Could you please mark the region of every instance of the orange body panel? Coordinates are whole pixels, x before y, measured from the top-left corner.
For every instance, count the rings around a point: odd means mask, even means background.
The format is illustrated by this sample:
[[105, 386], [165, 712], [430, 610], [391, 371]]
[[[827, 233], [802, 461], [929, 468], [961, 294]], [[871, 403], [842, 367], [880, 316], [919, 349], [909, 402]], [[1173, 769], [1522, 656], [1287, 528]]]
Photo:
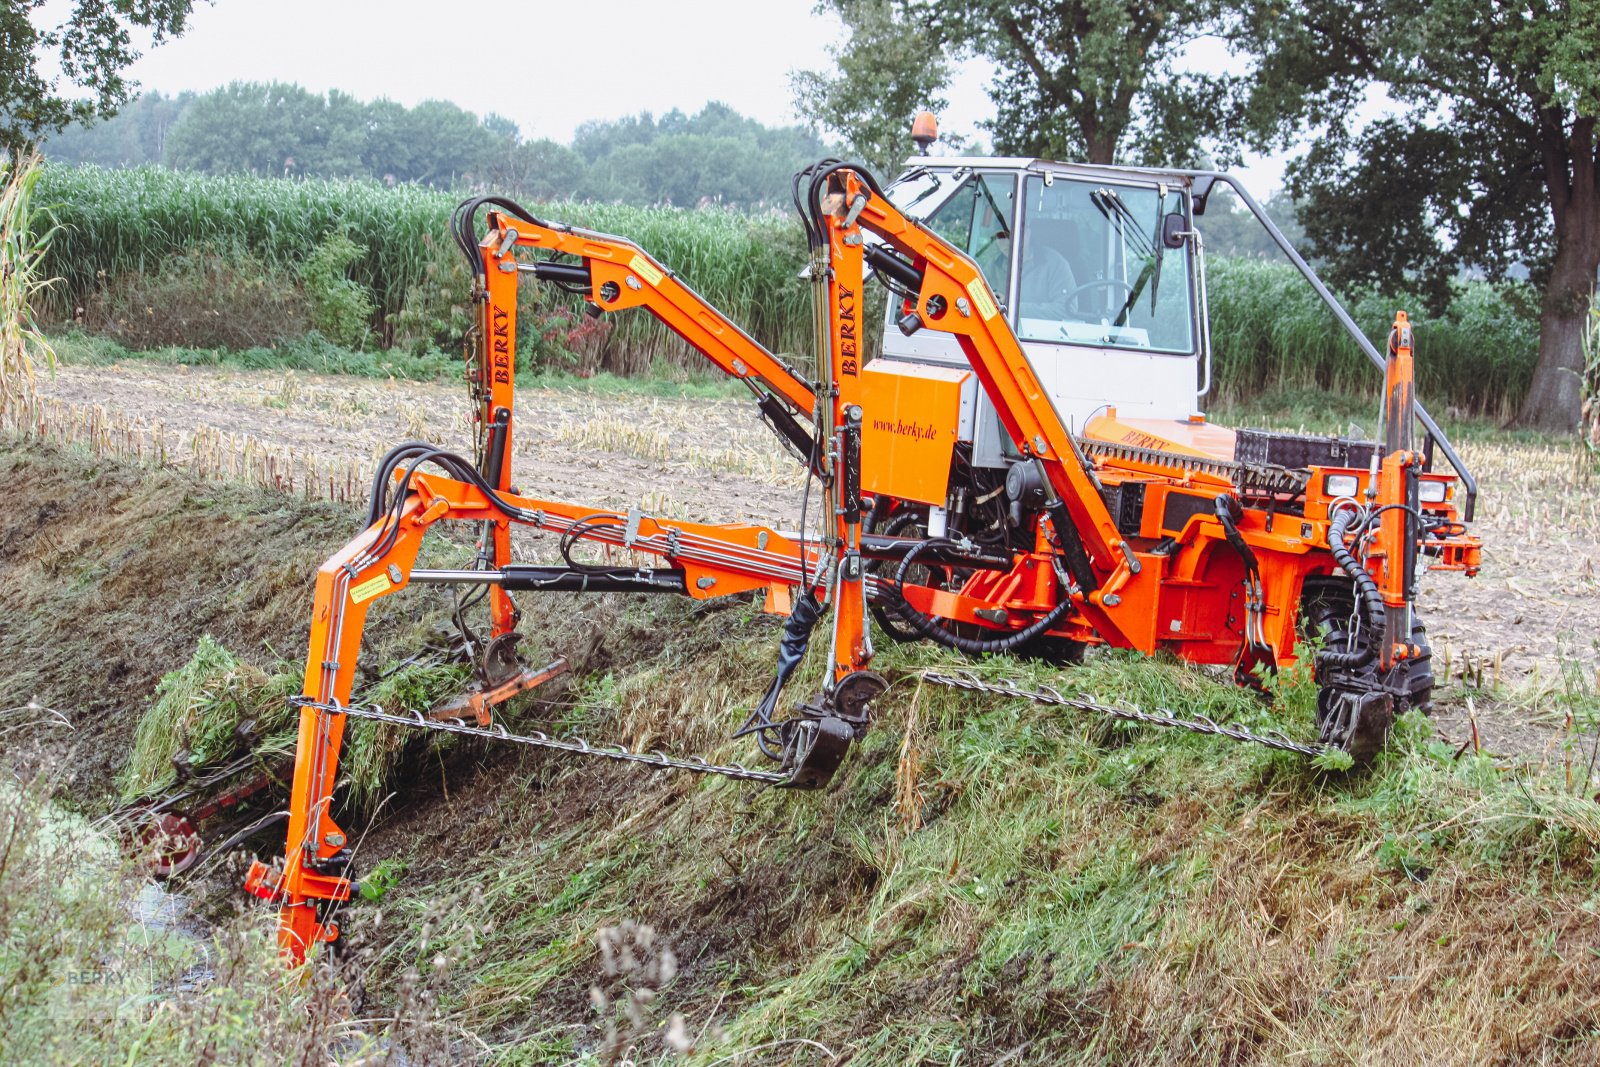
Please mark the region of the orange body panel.
[[1203, 421], [1152, 419], [1127, 419], [1118, 417], [1113, 408], [1109, 413], [1092, 417], [1086, 425], [1084, 436], [1092, 439], [1186, 455], [1227, 460], [1233, 460], [1236, 434], [1234, 430]]
[[958, 438], [962, 388], [972, 374], [957, 368], [936, 367], [879, 358], [866, 365], [862, 380], [862, 400], [865, 411], [862, 442], [862, 484], [868, 492], [940, 506], [946, 502], [954, 447]]

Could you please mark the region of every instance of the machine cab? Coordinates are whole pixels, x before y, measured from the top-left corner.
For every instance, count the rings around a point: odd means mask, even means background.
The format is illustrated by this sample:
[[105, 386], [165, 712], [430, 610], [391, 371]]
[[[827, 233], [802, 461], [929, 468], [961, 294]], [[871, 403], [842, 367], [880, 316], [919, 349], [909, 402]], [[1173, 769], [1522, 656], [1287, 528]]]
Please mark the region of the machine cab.
[[[888, 192], [900, 208], [967, 253], [979, 265], [1043, 387], [1066, 427], [1081, 434], [1091, 416], [1113, 407], [1123, 419], [1187, 420], [1209, 386], [1203, 267], [1194, 229], [1188, 177], [1134, 169], [1069, 165], [1030, 159], [923, 157]], [[905, 336], [896, 326], [899, 298], [890, 299], [881, 358], [867, 368], [874, 374], [961, 382], [956, 442], [969, 443], [974, 466], [1003, 467], [1016, 455], [952, 335], [924, 329]], [[873, 390], [897, 388], [897, 408], [904, 409], [903, 386], [880, 379]]]

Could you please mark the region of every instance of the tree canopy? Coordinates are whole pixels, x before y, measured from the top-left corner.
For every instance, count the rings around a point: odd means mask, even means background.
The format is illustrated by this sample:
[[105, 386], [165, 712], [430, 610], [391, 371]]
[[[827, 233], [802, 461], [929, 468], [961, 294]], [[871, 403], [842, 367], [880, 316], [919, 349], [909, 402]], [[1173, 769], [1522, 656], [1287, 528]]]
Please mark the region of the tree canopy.
[[797, 72], [792, 79], [798, 110], [819, 127], [839, 133], [848, 141], [855, 157], [882, 174], [894, 174], [915, 148], [909, 132], [914, 115], [923, 109], [941, 110], [948, 104], [940, 94], [950, 81], [950, 64], [937, 40], [928, 35], [892, 0], [856, 0], [834, 4], [850, 36], [846, 44], [829, 47], [835, 70]]
[[[1338, 282], [1414, 283], [1442, 302], [1457, 274], [1471, 270], [1496, 279], [1523, 265], [1543, 289], [1540, 362], [1520, 422], [1562, 432], [1577, 425], [1580, 402], [1581, 328], [1600, 263], [1600, 167], [1594, 125], [1600, 113], [1600, 0], [1282, 0], [1253, 5], [1247, 29], [1260, 58], [1243, 116], [1259, 145], [1285, 145], [1310, 135], [1313, 147], [1289, 169], [1289, 183], [1311, 246]], [[1385, 116], [1364, 126], [1355, 121], [1364, 100], [1386, 101]]]
[[1231, 36], [1239, 22], [1225, 0], [978, 0], [954, 6], [929, 0], [830, 0], [851, 36], [835, 53], [838, 74], [808, 72], [795, 78], [799, 105], [821, 126], [837, 132], [859, 153], [882, 164], [890, 149], [910, 143], [893, 137], [892, 124], [908, 127], [912, 112], [938, 103], [929, 98], [948, 84], [948, 61], [965, 56], [981, 57], [994, 67], [990, 91], [997, 117], [987, 125], [997, 152], [1094, 162], [1193, 163], [1206, 148], [1227, 160], [1229, 148], [1225, 133], [1238, 80], [1228, 75], [1192, 71], [1182, 61], [1185, 48], [1200, 36]]
[[173, 97], [149, 94], [130, 103], [121, 114], [89, 127], [72, 127], [45, 142], [46, 155], [63, 161], [125, 166], [153, 162], [214, 174], [239, 173], [297, 177], [360, 177], [452, 187], [486, 187], [533, 199], [571, 197], [642, 204], [715, 202], [744, 207], [786, 202], [791, 174], [826, 153], [821, 141], [801, 127], [767, 127], [721, 103], [710, 103], [693, 116], [674, 109], [658, 118], [649, 113], [581, 125], [570, 147], [547, 139], [524, 140], [515, 122], [500, 115], [478, 116], [446, 101], [425, 101], [409, 108], [389, 99], [364, 102], [337, 90], [321, 95], [294, 84], [238, 82], [204, 94]]
[[[16, 151], [37, 141], [41, 136], [73, 123], [112, 113], [126, 101], [135, 86], [120, 73], [140, 54], [133, 45], [132, 28], [146, 32], [155, 44], [182, 32], [194, 0], [74, 0], [60, 24], [48, 25], [47, 0], [5, 0], [0, 5], [0, 148]], [[59, 76], [48, 72], [52, 58], [60, 67]], [[63, 82], [79, 92], [66, 91]]]

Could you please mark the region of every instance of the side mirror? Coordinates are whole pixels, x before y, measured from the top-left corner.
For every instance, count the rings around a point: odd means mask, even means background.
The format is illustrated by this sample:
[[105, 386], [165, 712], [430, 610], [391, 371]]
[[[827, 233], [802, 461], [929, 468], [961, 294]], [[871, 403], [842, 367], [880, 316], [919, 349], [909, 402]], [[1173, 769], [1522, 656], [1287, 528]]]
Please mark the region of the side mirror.
[[1181, 212], [1173, 212], [1164, 216], [1162, 221], [1161, 234], [1162, 241], [1166, 248], [1175, 249], [1182, 247], [1185, 240], [1184, 234], [1188, 232], [1189, 227], [1186, 217]]

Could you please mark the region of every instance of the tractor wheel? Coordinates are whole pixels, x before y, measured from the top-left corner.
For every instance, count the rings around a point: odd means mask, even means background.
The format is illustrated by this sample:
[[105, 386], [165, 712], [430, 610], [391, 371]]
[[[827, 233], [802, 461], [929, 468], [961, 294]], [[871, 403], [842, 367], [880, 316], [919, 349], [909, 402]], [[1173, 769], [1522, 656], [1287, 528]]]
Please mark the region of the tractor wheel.
[[[1424, 623], [1413, 613], [1412, 642], [1420, 648], [1418, 657], [1395, 664], [1388, 673], [1380, 671], [1376, 656], [1358, 668], [1317, 663], [1319, 737], [1324, 741], [1349, 751], [1359, 764], [1369, 761], [1382, 746], [1394, 717], [1413, 709], [1429, 711], [1433, 686], [1430, 649]], [[1355, 651], [1376, 637], [1365, 627], [1355, 626], [1356, 604], [1353, 582], [1342, 575], [1307, 579], [1300, 612], [1300, 634], [1326, 651]]]

